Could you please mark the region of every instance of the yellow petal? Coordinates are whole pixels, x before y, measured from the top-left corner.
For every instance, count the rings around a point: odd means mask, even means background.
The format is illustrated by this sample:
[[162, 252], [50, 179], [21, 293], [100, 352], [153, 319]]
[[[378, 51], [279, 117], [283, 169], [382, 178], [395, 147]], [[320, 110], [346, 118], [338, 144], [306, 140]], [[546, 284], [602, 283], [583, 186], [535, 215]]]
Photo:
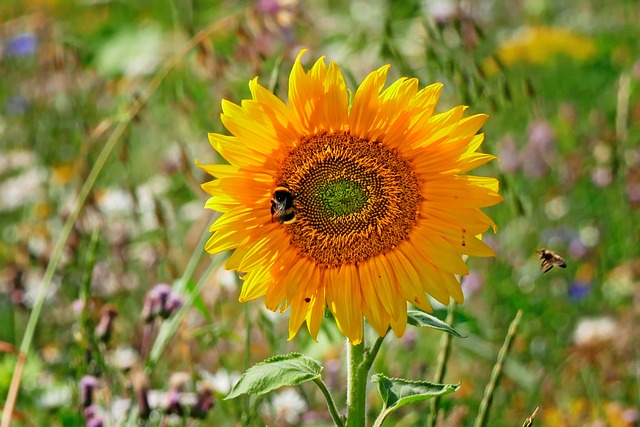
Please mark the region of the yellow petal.
[[407, 324], [407, 315], [406, 302], [402, 301], [402, 307], [398, 311], [400, 316], [396, 319], [392, 318], [390, 320], [390, 325], [396, 337], [402, 337], [405, 332]]
[[246, 274], [243, 278], [244, 281], [239, 299], [240, 302], [245, 302], [263, 296], [272, 282], [269, 272], [270, 266], [266, 265], [256, 269]]
[[[390, 251], [389, 256], [394, 267], [394, 271], [399, 289], [403, 297], [417, 307], [425, 311], [431, 312], [432, 309], [424, 291], [420, 285], [421, 280], [415, 268], [410, 260], [406, 258], [404, 254], [399, 250], [395, 251]], [[401, 245], [406, 245], [406, 242], [401, 242]]]
[[326, 305], [325, 301], [326, 295], [321, 273], [319, 268], [315, 268], [308, 280], [316, 282], [315, 288], [316, 292], [310, 296], [310, 308], [307, 310], [306, 321], [309, 332], [312, 338], [317, 341], [317, 337], [323, 317]]
[[369, 266], [372, 260], [366, 260], [358, 265], [358, 272], [361, 285], [363, 299], [362, 308], [365, 315], [368, 321], [381, 337], [387, 332], [389, 326], [389, 315], [380, 301], [375, 290]]
[[351, 110], [349, 114], [349, 125], [350, 133], [357, 137], [365, 137], [373, 124], [377, 114], [379, 102], [378, 95], [385, 83], [389, 66], [387, 65], [371, 73], [366, 77], [357, 90], [354, 96]]
[[408, 244], [397, 247], [407, 258], [412, 260], [413, 264], [421, 279], [421, 285], [425, 291], [439, 302], [446, 305], [449, 300], [449, 296], [444, 286], [440, 284], [441, 278], [437, 271], [423, 255], [411, 244]]
[[462, 259], [459, 253], [453, 249], [449, 243], [443, 238], [429, 229], [421, 227], [414, 227], [409, 238], [414, 242], [414, 246], [428, 258], [433, 264], [446, 271], [453, 274], [466, 275], [469, 273], [468, 267]]
[[369, 269], [369, 273], [371, 278], [371, 283], [379, 299], [387, 312], [393, 318], [397, 318], [399, 314], [396, 310], [397, 306], [395, 302], [397, 298], [396, 290], [393, 282], [394, 280], [394, 276], [383, 255], [379, 255], [371, 258], [371, 263], [366, 265]]

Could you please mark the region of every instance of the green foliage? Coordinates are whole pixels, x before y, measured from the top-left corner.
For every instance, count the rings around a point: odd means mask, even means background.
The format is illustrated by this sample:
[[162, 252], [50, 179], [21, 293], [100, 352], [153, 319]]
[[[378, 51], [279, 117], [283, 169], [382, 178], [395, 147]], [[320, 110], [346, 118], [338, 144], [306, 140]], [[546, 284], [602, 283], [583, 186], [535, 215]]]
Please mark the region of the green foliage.
[[426, 327], [435, 329], [443, 331], [448, 333], [457, 337], [464, 338], [464, 336], [459, 333], [449, 325], [436, 317], [428, 314], [421, 311], [415, 310], [409, 310], [407, 314], [407, 324], [418, 327]]
[[295, 386], [303, 382], [319, 379], [322, 368], [320, 363], [310, 358], [299, 353], [291, 353], [291, 354], [275, 356], [270, 358], [251, 367], [245, 372], [226, 398], [227, 399], [233, 399], [243, 394], [253, 394], [258, 395], [270, 392], [284, 386]]
[[379, 417], [375, 424], [376, 426], [380, 426], [386, 417], [401, 407], [413, 403], [428, 400], [439, 396], [443, 396], [459, 390], [460, 384], [436, 384], [425, 381], [414, 381], [387, 377], [381, 374], [376, 374], [372, 376], [372, 382], [377, 385], [381, 397], [383, 402], [383, 407]]

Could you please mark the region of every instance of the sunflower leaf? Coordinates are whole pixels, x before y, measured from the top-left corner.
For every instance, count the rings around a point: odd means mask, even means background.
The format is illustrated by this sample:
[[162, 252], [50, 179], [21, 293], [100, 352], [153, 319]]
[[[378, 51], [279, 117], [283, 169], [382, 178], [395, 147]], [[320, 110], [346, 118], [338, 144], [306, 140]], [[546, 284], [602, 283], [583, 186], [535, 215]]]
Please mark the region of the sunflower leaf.
[[434, 397], [446, 395], [459, 390], [460, 384], [439, 384], [422, 381], [414, 381], [403, 379], [393, 378], [389, 378], [381, 374], [376, 374], [372, 376], [371, 381], [377, 384], [378, 390], [383, 401], [383, 408], [379, 416], [374, 425], [379, 427], [385, 418], [390, 414], [399, 408], [408, 404], [416, 402], [430, 399]]
[[275, 356], [258, 363], [247, 370], [242, 376], [239, 381], [233, 388], [225, 400], [232, 399], [243, 394], [250, 394], [255, 395], [264, 394], [284, 386], [294, 386], [306, 381], [314, 380], [320, 377], [322, 367], [318, 361], [298, 353], [291, 353], [291, 354]]
[[427, 327], [444, 331], [449, 333], [457, 337], [466, 338], [466, 336], [463, 336], [449, 325], [443, 321], [434, 316], [428, 314], [421, 311], [415, 310], [409, 310], [407, 314], [407, 323], [413, 326], [420, 327]]

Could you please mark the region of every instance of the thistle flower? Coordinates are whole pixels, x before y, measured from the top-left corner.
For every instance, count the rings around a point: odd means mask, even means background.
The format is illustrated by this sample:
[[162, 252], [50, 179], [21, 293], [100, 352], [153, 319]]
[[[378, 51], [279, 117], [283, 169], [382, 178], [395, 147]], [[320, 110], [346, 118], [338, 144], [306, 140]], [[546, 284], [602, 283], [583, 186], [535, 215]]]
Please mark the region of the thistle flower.
[[212, 408], [213, 408], [215, 400], [214, 398], [212, 385], [206, 381], [204, 381], [199, 384], [197, 394], [197, 400], [195, 404], [190, 411], [190, 417], [197, 419], [204, 419]]
[[101, 415], [100, 417], [100, 410], [96, 406], [92, 405], [85, 408], [84, 412], [85, 422], [85, 427], [101, 427], [105, 424]]
[[238, 105], [223, 100], [221, 121], [233, 135], [209, 134], [210, 143], [230, 165], [197, 165], [217, 179], [202, 185], [211, 196], [205, 206], [223, 213], [210, 229], [214, 233], [204, 248], [211, 253], [234, 249], [225, 268], [244, 272], [241, 302], [264, 296], [266, 308], [274, 311], [290, 309], [289, 338], [293, 338], [304, 321], [315, 340], [327, 305], [341, 332], [357, 345], [363, 338], [363, 315], [382, 337], [390, 326], [398, 337], [403, 335], [407, 322], [407, 301], [423, 310], [432, 311], [427, 294], [446, 305], [451, 297], [461, 303], [464, 297], [456, 276], [469, 274], [461, 255], [491, 256], [495, 253], [476, 236], [496, 225], [479, 209], [500, 202], [497, 179], [462, 174], [496, 157], [478, 152], [484, 136], [476, 133], [488, 117], [482, 113], [464, 119], [464, 105], [439, 114], [433, 113], [443, 85], [435, 83], [418, 91], [418, 79], [401, 78], [382, 91], [389, 66], [382, 67], [367, 76], [351, 99], [338, 65], [319, 59], [307, 73], [300, 64], [304, 49], [298, 56], [291, 72], [287, 105], [252, 79], [249, 86], [253, 98]]
[[138, 409], [139, 417], [144, 420], [148, 419], [151, 413], [151, 410], [148, 397], [149, 389], [149, 381], [147, 375], [142, 371], [134, 371], [131, 376], [131, 381], [136, 397], [138, 404]]
[[80, 389], [79, 396], [80, 394], [80, 400], [83, 407], [86, 408], [90, 407], [93, 403], [93, 394], [94, 390], [98, 387], [99, 383], [98, 379], [94, 376], [86, 375], [81, 378], [79, 387]]
[[113, 327], [113, 320], [117, 317], [118, 313], [117, 309], [111, 305], [105, 305], [101, 311], [101, 317], [95, 329], [95, 333], [97, 337], [105, 343], [109, 341], [112, 333]]
[[141, 316], [146, 323], [151, 323], [157, 315], [165, 320], [182, 307], [183, 301], [179, 295], [172, 291], [171, 287], [167, 284], [158, 284], [147, 293], [142, 307]]
[[189, 382], [190, 378], [189, 374], [182, 372], [177, 372], [172, 374], [169, 380], [169, 390], [167, 396], [166, 414], [175, 414], [181, 416], [183, 415], [184, 411], [181, 403], [180, 394]]

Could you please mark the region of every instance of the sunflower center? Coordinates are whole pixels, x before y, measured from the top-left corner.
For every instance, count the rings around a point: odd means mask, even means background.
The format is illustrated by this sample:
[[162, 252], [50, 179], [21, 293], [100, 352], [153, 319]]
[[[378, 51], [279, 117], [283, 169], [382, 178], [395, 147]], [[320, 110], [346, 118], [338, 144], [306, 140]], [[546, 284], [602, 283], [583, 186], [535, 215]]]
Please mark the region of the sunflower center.
[[284, 226], [290, 237], [290, 243], [303, 255], [326, 267], [337, 267], [344, 264], [356, 263], [394, 248], [401, 240], [406, 239], [417, 218], [421, 201], [419, 181], [408, 162], [379, 142], [353, 137], [348, 132], [336, 133], [323, 132], [303, 138], [297, 147], [291, 150], [281, 164], [275, 185], [286, 184], [296, 196], [294, 203], [297, 221]]
[[327, 218], [349, 215], [361, 212], [369, 198], [359, 182], [341, 178], [333, 181], [319, 184], [317, 190], [311, 193], [319, 199], [318, 204], [325, 211]]

